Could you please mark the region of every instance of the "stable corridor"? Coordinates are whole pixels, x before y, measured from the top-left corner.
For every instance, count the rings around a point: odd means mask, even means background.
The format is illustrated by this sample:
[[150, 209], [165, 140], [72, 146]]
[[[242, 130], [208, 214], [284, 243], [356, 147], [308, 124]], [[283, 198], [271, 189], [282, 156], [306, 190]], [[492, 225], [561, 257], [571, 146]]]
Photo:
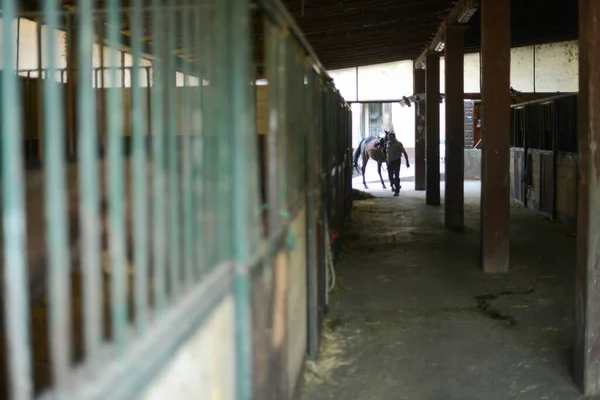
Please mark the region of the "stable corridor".
[[378, 198], [355, 201], [340, 261], [336, 267], [336, 286], [330, 295], [330, 307], [319, 362], [307, 365], [304, 396], [306, 400], [337, 399], [370, 400], [422, 400], [581, 399], [581, 395], [571, 378], [574, 331], [574, 313], [575, 234], [563, 225], [545, 220], [528, 210], [511, 207], [511, 266], [508, 274], [484, 274], [480, 267], [479, 204], [480, 182], [465, 182], [465, 233], [455, 233], [444, 229], [444, 208], [424, 205], [425, 193], [414, 191], [414, 183], [406, 182], [399, 198], [393, 198], [388, 190], [370, 190]]

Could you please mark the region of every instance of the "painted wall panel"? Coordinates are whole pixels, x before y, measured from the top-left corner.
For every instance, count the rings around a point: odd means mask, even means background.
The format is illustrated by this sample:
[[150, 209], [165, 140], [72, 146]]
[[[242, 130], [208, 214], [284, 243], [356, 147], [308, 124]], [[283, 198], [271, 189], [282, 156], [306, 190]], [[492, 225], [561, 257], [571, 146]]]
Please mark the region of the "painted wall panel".
[[413, 88], [413, 63], [411, 60], [367, 66], [358, 68], [358, 99], [362, 101], [369, 100], [387, 100], [398, 99], [408, 94], [412, 94]]
[[577, 41], [571, 41], [535, 46], [535, 67], [536, 73], [535, 80], [536, 92], [578, 92], [578, 87], [579, 65], [578, 60], [579, 54]]
[[305, 356], [307, 348], [307, 282], [306, 278], [307, 274], [306, 245], [306, 208], [302, 206], [302, 210], [295, 217], [291, 227], [292, 233], [295, 239], [295, 248], [290, 251], [290, 256], [288, 280], [287, 318], [288, 332], [287, 352], [288, 372], [288, 386], [290, 389], [290, 393], [294, 393], [299, 375], [303, 369]]
[[534, 74], [533, 51], [533, 46], [526, 46], [528, 47], [511, 48], [511, 77], [510, 79], [511, 85], [515, 90], [523, 92], [534, 92]]
[[235, 400], [235, 368], [231, 368], [235, 363], [234, 299], [230, 294], [213, 311], [204, 324], [192, 338], [180, 348], [178, 352], [142, 396], [140, 400], [161, 400], [168, 399], [189, 400], [206, 399]]

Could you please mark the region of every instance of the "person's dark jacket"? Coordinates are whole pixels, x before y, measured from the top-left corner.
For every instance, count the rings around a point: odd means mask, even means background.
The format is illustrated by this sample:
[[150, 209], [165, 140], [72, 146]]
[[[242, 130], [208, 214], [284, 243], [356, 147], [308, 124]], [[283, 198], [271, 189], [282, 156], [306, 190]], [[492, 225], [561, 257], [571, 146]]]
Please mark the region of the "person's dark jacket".
[[402, 144], [396, 139], [389, 139], [386, 146], [387, 148], [387, 162], [392, 162], [401, 159], [403, 154], [406, 159], [407, 164], [408, 162], [408, 156], [405, 149]]

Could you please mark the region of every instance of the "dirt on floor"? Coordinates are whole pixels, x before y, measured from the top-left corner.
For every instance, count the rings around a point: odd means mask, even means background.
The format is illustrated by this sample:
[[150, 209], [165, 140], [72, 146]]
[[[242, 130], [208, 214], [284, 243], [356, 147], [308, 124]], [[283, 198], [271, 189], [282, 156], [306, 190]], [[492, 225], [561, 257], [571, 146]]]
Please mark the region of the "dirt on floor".
[[451, 232], [443, 228], [443, 207], [429, 207], [424, 204], [424, 193], [413, 191], [411, 183], [404, 183], [400, 197], [394, 198], [389, 191], [369, 191], [378, 198], [355, 201], [340, 261], [337, 265], [337, 285], [331, 295], [330, 307], [319, 361], [307, 364], [303, 398], [307, 400], [335, 399], [370, 400], [468, 400], [472, 399], [573, 400], [583, 398], [571, 377], [574, 285], [575, 237], [565, 226], [542, 219], [528, 210], [513, 208], [511, 212], [511, 270], [508, 274], [488, 275], [481, 271], [479, 261], [479, 182], [465, 183], [465, 204], [466, 226], [464, 234]]

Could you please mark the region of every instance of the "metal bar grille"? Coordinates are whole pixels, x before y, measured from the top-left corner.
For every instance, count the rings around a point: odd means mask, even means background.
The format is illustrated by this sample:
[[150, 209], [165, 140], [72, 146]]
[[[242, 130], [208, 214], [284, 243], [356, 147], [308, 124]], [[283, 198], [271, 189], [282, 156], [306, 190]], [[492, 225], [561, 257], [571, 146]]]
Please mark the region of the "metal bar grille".
[[[310, 303], [311, 355], [316, 354], [319, 317], [317, 299], [323, 297], [317, 269], [325, 267], [325, 226], [341, 231], [350, 208], [350, 110], [282, 4], [275, 0], [258, 1], [255, 8], [250, 0], [167, 1], [161, 0], [106, 1], [80, 0], [65, 8], [60, 0], [41, 1], [42, 8], [17, 14], [16, 0], [2, 0], [3, 66], [1, 75], [2, 127], [3, 306], [2, 335], [6, 335], [8, 381], [1, 394], [13, 399], [129, 399], [141, 395], [187, 340], [205, 326], [205, 319], [230, 295], [234, 301], [232, 344], [235, 351], [234, 381], [236, 399], [250, 399], [254, 392], [252, 337], [254, 305], [252, 296], [256, 279], [252, 272], [273, 267], [275, 253], [295, 251], [291, 225], [301, 209], [306, 208], [307, 258]], [[269, 122], [266, 183], [261, 181], [256, 123], [257, 115], [253, 28], [254, 17], [264, 23]], [[37, 22], [36, 68], [18, 70], [12, 44], [16, 39], [14, 23], [24, 17]], [[261, 224], [260, 186], [267, 183], [268, 233], [263, 235]], [[25, 168], [25, 159], [37, 161], [37, 168]], [[43, 116], [37, 124], [28, 123], [38, 112]]]
[[577, 153], [577, 94], [566, 94], [536, 101], [513, 105], [512, 110], [513, 122], [512, 126], [511, 147], [526, 147], [534, 149], [560, 151]]

